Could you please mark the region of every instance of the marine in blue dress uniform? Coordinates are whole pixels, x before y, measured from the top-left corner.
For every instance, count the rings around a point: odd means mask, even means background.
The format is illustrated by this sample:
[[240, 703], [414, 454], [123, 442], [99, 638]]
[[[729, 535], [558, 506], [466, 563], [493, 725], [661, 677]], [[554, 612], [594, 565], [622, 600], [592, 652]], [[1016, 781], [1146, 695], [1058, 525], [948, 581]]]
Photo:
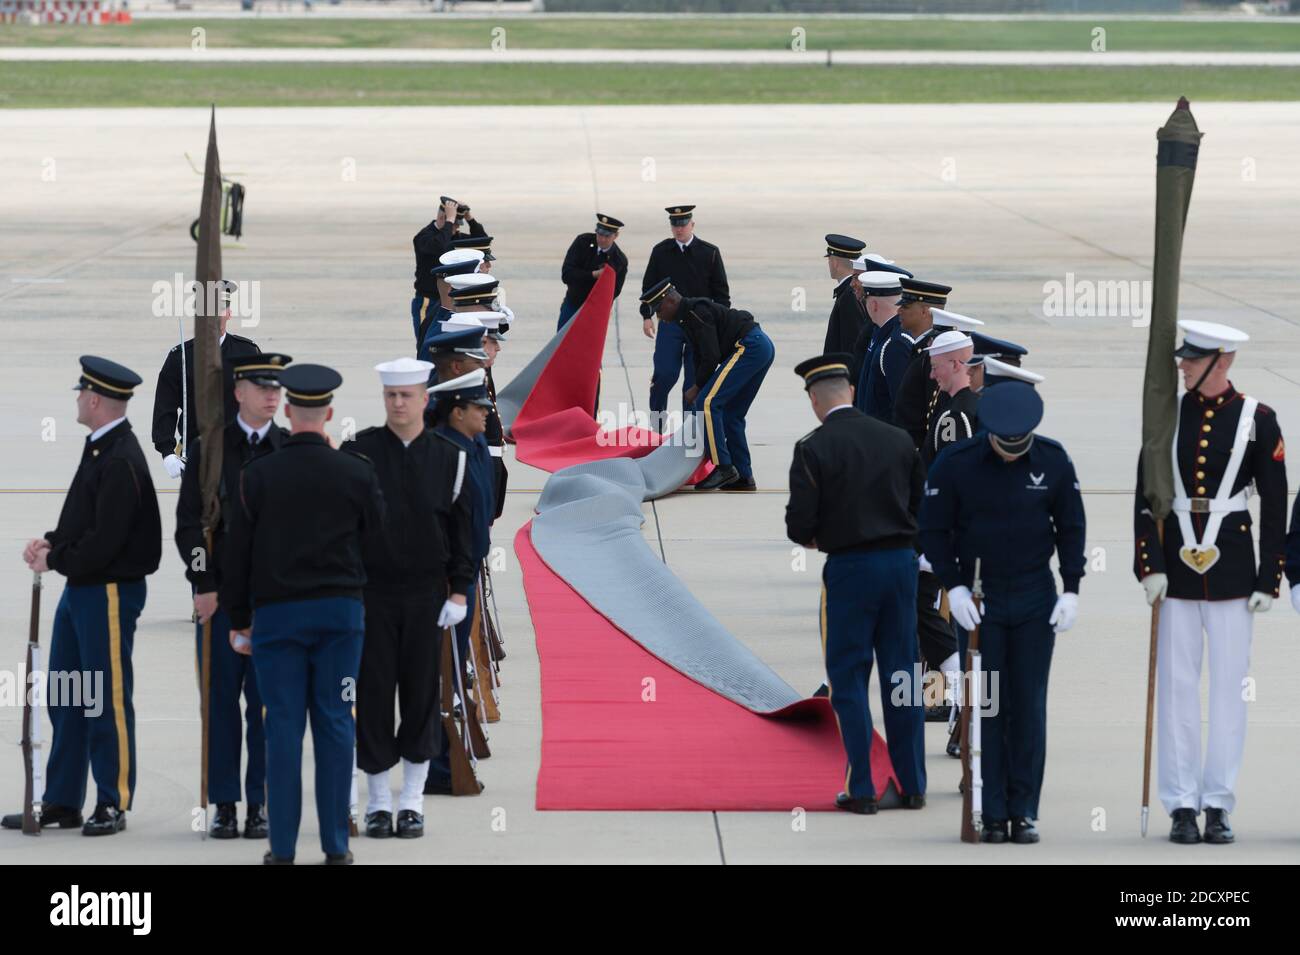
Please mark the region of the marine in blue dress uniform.
[[[485, 436], [488, 419], [494, 404], [488, 394], [485, 369], [476, 368], [454, 378], [446, 378], [430, 389], [431, 409], [429, 417], [438, 435], [449, 441], [466, 456], [465, 487], [462, 493], [468, 496], [471, 508], [470, 557], [476, 573], [469, 583], [467, 594], [468, 604], [472, 609], [476, 598], [477, 570], [488, 555], [491, 547], [490, 528], [495, 519], [500, 516], [499, 498], [494, 487], [493, 462]], [[424, 790], [426, 794], [450, 795], [452, 791], [448, 741], [439, 726], [438, 753], [431, 762]], [[473, 615], [468, 614], [454, 626], [459, 661], [468, 660]]]
[[[89, 769], [96, 783], [96, 811], [83, 825], [84, 835], [108, 835], [124, 830], [135, 792], [137, 768], [131, 656], [136, 623], [146, 601], [146, 577], [157, 569], [161, 555], [161, 522], [154, 489], [141, 447], [126, 417], [127, 403], [142, 379], [127, 367], [97, 356], [82, 356], [77, 401], [77, 421], [91, 430], [55, 529], [25, 545], [24, 560], [38, 574], [52, 569], [68, 579], [55, 613], [47, 673], [103, 674], [103, 684], [84, 687], [85, 696], [70, 700], [64, 692], [47, 697], [53, 732], [39, 825], [71, 828], [81, 825]], [[22, 813], [3, 817], [3, 828], [21, 828]]]
[[616, 242], [625, 223], [618, 219], [603, 213], [597, 213], [594, 231], [577, 235], [568, 248], [562, 264], [561, 277], [566, 289], [557, 320], [557, 332], [582, 307], [606, 264], [614, 269], [616, 276], [614, 299], [621, 294], [628, 270], [628, 258]]
[[[886, 270], [872, 270], [861, 275], [858, 280], [867, 297], [867, 306], [869, 337], [861, 338], [855, 347], [855, 367], [857, 372], [854, 404], [859, 410], [881, 420], [889, 421], [890, 398], [887, 381], [885, 360], [887, 356], [891, 362], [910, 349], [910, 343], [898, 344], [899, 326], [897, 306], [902, 290], [900, 274]], [[886, 346], [891, 342], [895, 343], [888, 350]], [[860, 362], [856, 356], [859, 352], [861, 356]]]
[[[203, 622], [211, 620], [208, 740], [209, 744], [208, 799], [218, 807], [209, 834], [220, 840], [239, 836], [236, 805], [240, 800], [241, 736], [246, 732], [248, 759], [243, 790], [247, 805], [244, 835], [248, 838], [266, 838], [268, 825], [263, 811], [266, 801], [266, 745], [261, 698], [251, 657], [234, 651], [227, 637], [231, 629], [227, 598], [221, 592], [225, 539], [238, 498], [241, 470], [247, 463], [279, 448], [289, 433], [272, 421], [281, 401], [279, 375], [292, 359], [287, 354], [265, 353], [236, 359], [231, 365], [237, 409], [235, 417], [223, 430], [222, 474], [219, 489], [222, 520], [214, 531], [212, 553], [206, 554], [200, 487], [201, 442], [194, 442], [189, 464], [182, 480], [176, 512], [175, 544], [193, 589], [196, 620], [196, 653], [201, 679]], [[244, 697], [245, 713], [240, 712], [240, 696]]]
[[[1077, 594], [1084, 571], [1085, 514], [1074, 466], [1060, 443], [1034, 433], [1042, 414], [1042, 398], [1027, 384], [1010, 382], [985, 391], [979, 405], [981, 430], [972, 438], [942, 450], [929, 471], [920, 517], [920, 544], [947, 593], [952, 617], [967, 631], [979, 624], [984, 667], [997, 679], [990, 691], [998, 706], [982, 716], [984, 842], [1038, 842], [1036, 823], [1045, 762], [1047, 686], [1055, 635], [1071, 628], [1077, 616]], [[985, 598], [981, 614], [970, 593], [977, 559]], [[1064, 592], [1058, 597], [1050, 565], [1053, 550], [1058, 556]]]
[[922, 706], [907, 692], [900, 703], [891, 698], [898, 679], [911, 683], [917, 661], [915, 518], [924, 479], [920, 457], [903, 431], [865, 415], [852, 407], [848, 353], [822, 355], [797, 366], [821, 426], [797, 442], [790, 471], [790, 497], [786, 512], [787, 535], [797, 544], [826, 552], [821, 608], [821, 629], [830, 699], [847, 755], [845, 791], [836, 798], [839, 808], [870, 815], [879, 809], [869, 762], [873, 729], [867, 692], [873, 663], [879, 665], [886, 740], [905, 808], [918, 809], [925, 805], [924, 726]]
[[661, 326], [678, 326], [683, 330], [695, 360], [692, 382], [685, 395], [701, 424], [714, 471], [695, 487], [702, 492], [715, 489], [750, 493], [756, 489], [746, 435], [746, 414], [774, 358], [774, 345], [749, 312], [728, 308], [706, 299], [683, 298], [667, 279], [651, 288], [641, 300], [659, 317]]
[[[423, 794], [431, 761], [439, 749], [441, 628], [458, 625], [467, 615], [467, 594], [477, 569], [470, 552], [471, 489], [465, 482], [465, 452], [446, 436], [425, 427], [429, 363], [405, 358], [376, 365], [382, 383], [386, 417], [385, 425], [365, 429], [343, 447], [364, 455], [374, 465], [386, 503], [385, 533], [366, 546], [365, 637], [357, 689], [357, 767], [367, 774], [369, 795], [365, 818], [366, 836], [416, 838], [424, 832]], [[389, 772], [401, 762], [402, 782], [395, 823]], [[400, 710], [400, 723], [394, 723], [395, 704]]]
[[644, 297], [653, 287], [667, 279], [683, 296], [708, 299], [728, 309], [731, 303], [728, 281], [719, 247], [694, 236], [693, 204], [666, 207], [673, 236], [654, 245], [643, 274], [641, 311], [644, 335], [654, 339], [653, 373], [650, 386], [649, 407], [655, 426], [662, 430], [670, 392], [685, 366], [683, 385], [683, 411], [689, 409], [691, 401], [684, 396], [691, 385], [691, 370], [696, 364], [690, 343], [679, 325], [660, 324], [656, 330], [651, 311], [644, 305]]
[[[1152, 604], [1159, 598], [1157, 665], [1157, 754], [1159, 799], [1171, 818], [1171, 842], [1190, 845], [1202, 841], [1196, 818], [1205, 810], [1204, 842], [1224, 845], [1236, 840], [1228, 818], [1235, 807], [1236, 784], [1244, 752], [1248, 703], [1241, 690], [1248, 675], [1255, 614], [1267, 611], [1280, 592], [1285, 556], [1287, 482], [1283, 436], [1274, 410], [1235, 389], [1227, 376], [1239, 345], [1249, 339], [1243, 331], [1216, 323], [1179, 320], [1185, 338], [1176, 353], [1186, 390], [1180, 401], [1170, 467], [1175, 496], [1161, 536], [1146, 497], [1140, 460], [1134, 502], [1134, 571]], [[1209, 713], [1205, 747], [1202, 751], [1201, 675], [1207, 648]], [[1247, 499], [1251, 488], [1259, 495], [1258, 560]]]
[[301, 768], [303, 735], [310, 716], [315, 764], [316, 807], [326, 864], [350, 864], [349, 816], [355, 737], [353, 702], [364, 633], [363, 589], [367, 579], [362, 555], [365, 538], [382, 534], [384, 503], [374, 468], [364, 457], [331, 448], [324, 427], [332, 415], [331, 400], [342, 379], [336, 371], [320, 365], [296, 364], [281, 373], [292, 433], [276, 452], [250, 462], [242, 471], [240, 496], [227, 541], [226, 577], [232, 644], [238, 652], [251, 653], [265, 709], [270, 850], [264, 857], [265, 864], [290, 864], [294, 859], [301, 813]]

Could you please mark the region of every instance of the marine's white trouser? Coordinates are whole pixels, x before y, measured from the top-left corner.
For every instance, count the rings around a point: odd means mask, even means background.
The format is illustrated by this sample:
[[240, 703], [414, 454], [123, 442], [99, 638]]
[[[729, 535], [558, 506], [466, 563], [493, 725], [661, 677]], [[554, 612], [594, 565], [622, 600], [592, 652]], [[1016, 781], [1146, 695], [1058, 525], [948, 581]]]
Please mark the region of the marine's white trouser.
[[[1243, 683], [1248, 673], [1253, 620], [1245, 598], [1222, 601], [1167, 599], [1162, 603], [1158, 628], [1157, 686], [1159, 796], [1165, 810], [1219, 808], [1231, 812], [1235, 805], [1235, 786], [1243, 754], [1247, 717]], [[1200, 676], [1207, 637], [1209, 650], [1209, 731], [1204, 763], [1201, 758]]]

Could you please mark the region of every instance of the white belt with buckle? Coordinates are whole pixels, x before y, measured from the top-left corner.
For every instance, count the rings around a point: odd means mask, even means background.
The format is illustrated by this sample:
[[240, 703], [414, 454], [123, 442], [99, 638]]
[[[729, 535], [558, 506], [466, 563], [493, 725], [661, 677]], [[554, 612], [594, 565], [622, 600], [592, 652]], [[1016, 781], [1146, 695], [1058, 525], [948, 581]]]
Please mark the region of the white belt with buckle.
[[1207, 514], [1218, 513], [1229, 513], [1246, 510], [1248, 506], [1248, 496], [1247, 489], [1241, 491], [1225, 499], [1201, 497], [1175, 499], [1171, 508], [1178, 513]]

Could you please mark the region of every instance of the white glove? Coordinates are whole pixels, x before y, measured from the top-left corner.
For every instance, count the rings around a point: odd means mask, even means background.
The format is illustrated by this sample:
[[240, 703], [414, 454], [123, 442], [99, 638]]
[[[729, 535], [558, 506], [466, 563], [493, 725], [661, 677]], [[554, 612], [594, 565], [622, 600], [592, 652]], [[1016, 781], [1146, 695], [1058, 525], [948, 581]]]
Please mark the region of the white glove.
[[950, 615], [967, 631], [973, 630], [979, 623], [981, 619], [980, 611], [976, 608], [969, 587], [959, 586], [948, 591]]
[[441, 628], [453, 627], [459, 624], [466, 618], [468, 611], [467, 605], [456, 603], [449, 599], [444, 604], [438, 618], [437, 625]]
[[1300, 614], [1300, 583], [1292, 586], [1290, 592], [1292, 607]]
[[918, 556], [918, 564], [920, 572], [933, 573], [933, 567], [923, 553]]
[[170, 478], [175, 479], [179, 478], [182, 474], [185, 468], [185, 462], [179, 458], [176, 454], [170, 454], [163, 458], [163, 465]]
[[1077, 594], [1066, 592], [1059, 596], [1048, 622], [1053, 625], [1055, 633], [1061, 633], [1069, 630], [1077, 620], [1078, 610], [1078, 598]]
[[1165, 573], [1151, 573], [1140, 580], [1146, 594], [1146, 600], [1149, 606], [1154, 606], [1156, 601], [1165, 599], [1168, 588], [1168, 579]]
[[1268, 594], [1260, 592], [1254, 592], [1248, 600], [1248, 610], [1253, 613], [1258, 613], [1267, 612], [1271, 607], [1273, 598]]

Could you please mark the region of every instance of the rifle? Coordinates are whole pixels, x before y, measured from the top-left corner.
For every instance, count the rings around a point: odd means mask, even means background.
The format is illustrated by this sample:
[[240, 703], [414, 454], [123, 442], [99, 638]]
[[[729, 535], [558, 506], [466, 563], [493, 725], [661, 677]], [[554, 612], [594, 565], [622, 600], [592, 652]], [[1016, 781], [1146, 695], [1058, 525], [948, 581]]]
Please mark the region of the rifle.
[[444, 627], [441, 631], [442, 646], [441, 657], [441, 719], [443, 732], [447, 736], [453, 796], [478, 795], [483, 787], [476, 777], [474, 761], [470, 748], [468, 737], [457, 728], [453, 714], [454, 702], [453, 680], [460, 683], [460, 675], [456, 666], [457, 653], [454, 644], [454, 631]]
[[[1157, 672], [1158, 627], [1162, 601], [1157, 599], [1152, 605], [1151, 612], [1146, 709], [1142, 798], [1140, 825], [1140, 833], [1143, 838], [1147, 836], [1149, 816], [1149, 803], [1154, 712]], [[1163, 519], [1156, 519], [1158, 542], [1163, 546]]]
[[487, 560], [485, 559], [482, 564], [481, 570], [482, 584], [485, 595], [485, 607], [490, 599], [491, 609], [488, 631], [489, 638], [492, 642], [493, 658], [498, 661], [506, 658], [503, 639], [499, 623], [500, 617], [495, 598], [495, 593]]
[[39, 813], [36, 807], [40, 799], [36, 792], [43, 784], [43, 768], [38, 754], [41, 749], [39, 714], [33, 702], [35, 691], [34, 678], [40, 667], [39, 623], [42, 582], [40, 572], [34, 572], [31, 593], [29, 636], [26, 661], [27, 676], [22, 729], [22, 749], [24, 761], [25, 787], [23, 807], [22, 832], [26, 835], [40, 835]]
[[[960, 839], [965, 843], [979, 843], [982, 826], [982, 779], [980, 725], [981, 655], [979, 649], [979, 624], [969, 632], [967, 667], [969, 685], [962, 711], [962, 740], [961, 744], [963, 801]], [[977, 557], [973, 582], [972, 595], [976, 609], [982, 613], [983, 591]]]
[[474, 619], [471, 630], [470, 644], [478, 679], [474, 691], [480, 723], [494, 723], [500, 721], [497, 668], [492, 655], [491, 643], [487, 636], [490, 619], [487, 613], [484, 595], [480, 592], [477, 596]]

